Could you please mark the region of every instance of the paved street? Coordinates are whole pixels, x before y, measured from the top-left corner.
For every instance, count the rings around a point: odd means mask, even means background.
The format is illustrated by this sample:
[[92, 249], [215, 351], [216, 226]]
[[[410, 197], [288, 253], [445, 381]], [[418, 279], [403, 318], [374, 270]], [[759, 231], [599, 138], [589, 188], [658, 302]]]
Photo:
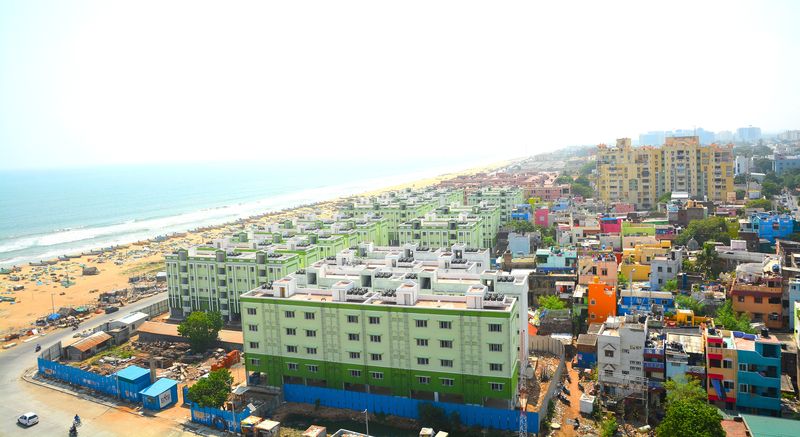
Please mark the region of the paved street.
[[[67, 436], [69, 427], [76, 412], [81, 416], [83, 424], [79, 429], [79, 436], [169, 436], [194, 435], [180, 430], [180, 426], [172, 420], [159, 418], [147, 418], [112, 408], [84, 399], [26, 382], [21, 377], [26, 369], [36, 366], [35, 346], [38, 342], [44, 349], [58, 342], [72, 337], [74, 331], [67, 329], [51, 333], [45, 336], [0, 353], [0, 397], [3, 401], [0, 405], [0, 436]], [[164, 293], [140, 301], [125, 307], [120, 312], [100, 315], [83, 324], [82, 329], [94, 327], [118, 317], [123, 314], [140, 309], [165, 298]], [[40, 416], [40, 423], [27, 429], [16, 424], [16, 419], [20, 414], [29, 411], [35, 411]]]

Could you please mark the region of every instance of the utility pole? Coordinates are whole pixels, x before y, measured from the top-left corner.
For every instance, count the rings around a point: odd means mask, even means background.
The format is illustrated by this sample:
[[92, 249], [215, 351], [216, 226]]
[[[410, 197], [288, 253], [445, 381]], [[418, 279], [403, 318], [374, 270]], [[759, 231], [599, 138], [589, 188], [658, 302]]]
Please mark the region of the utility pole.
[[370, 434], [369, 435], [368, 417], [368, 409], [365, 409], [363, 413], [365, 414], [366, 428], [366, 435], [369, 436]]
[[55, 293], [53, 292], [51, 292], [51, 297], [52, 311], [51, 315], [53, 313], [55, 313], [54, 297]]

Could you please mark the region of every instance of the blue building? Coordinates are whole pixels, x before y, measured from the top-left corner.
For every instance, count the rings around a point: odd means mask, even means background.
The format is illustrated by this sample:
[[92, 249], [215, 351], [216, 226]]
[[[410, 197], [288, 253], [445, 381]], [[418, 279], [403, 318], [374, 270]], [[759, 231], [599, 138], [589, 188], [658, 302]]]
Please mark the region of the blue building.
[[800, 156], [783, 156], [773, 161], [773, 171], [778, 175], [790, 170], [794, 170], [800, 168]]
[[173, 405], [177, 402], [178, 398], [177, 388], [178, 382], [168, 378], [161, 378], [153, 384], [138, 393], [141, 395], [144, 408], [155, 411], [167, 408]]
[[781, 349], [780, 344], [775, 337], [768, 334], [759, 336], [737, 332], [733, 332], [737, 351], [738, 365], [737, 378], [738, 382], [736, 402], [737, 409], [741, 412], [747, 412], [755, 414], [779, 416], [781, 409]]
[[621, 316], [634, 313], [651, 313], [654, 305], [658, 306], [663, 313], [675, 312], [675, 305], [674, 296], [671, 292], [659, 291], [652, 291], [636, 289], [632, 290], [623, 288], [619, 293], [620, 297], [618, 302], [617, 315]]
[[536, 254], [536, 268], [538, 272], [575, 272], [577, 265], [577, 254], [575, 249], [564, 249], [556, 247], [537, 249]]
[[530, 204], [521, 204], [515, 206], [515, 209], [511, 212], [511, 216], [512, 220], [531, 221], [533, 216], [531, 206]]
[[141, 399], [140, 392], [151, 383], [149, 370], [136, 366], [130, 366], [115, 373], [118, 382], [120, 398], [133, 402], [139, 402]]
[[[751, 215], [750, 220], [750, 227], [752, 232], [756, 232], [760, 238], [768, 240], [770, 244], [774, 244], [776, 238], [785, 238], [795, 232], [795, 221], [793, 217], [787, 214], [763, 213], [756, 213]], [[740, 230], [744, 227], [747, 231], [747, 222], [740, 223]]]

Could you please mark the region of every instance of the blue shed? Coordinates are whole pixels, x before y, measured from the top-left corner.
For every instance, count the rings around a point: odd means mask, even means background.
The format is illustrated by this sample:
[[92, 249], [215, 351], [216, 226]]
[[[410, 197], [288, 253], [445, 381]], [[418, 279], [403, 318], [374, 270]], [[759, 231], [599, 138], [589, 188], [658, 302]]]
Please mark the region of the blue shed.
[[162, 378], [140, 392], [144, 408], [151, 410], [160, 410], [174, 405], [178, 399], [178, 382], [168, 378]]
[[115, 373], [116, 378], [117, 377], [119, 388], [121, 398], [132, 402], [137, 402], [141, 401], [141, 397], [138, 393], [151, 384], [150, 375], [150, 371], [141, 367], [135, 366], [130, 366]]

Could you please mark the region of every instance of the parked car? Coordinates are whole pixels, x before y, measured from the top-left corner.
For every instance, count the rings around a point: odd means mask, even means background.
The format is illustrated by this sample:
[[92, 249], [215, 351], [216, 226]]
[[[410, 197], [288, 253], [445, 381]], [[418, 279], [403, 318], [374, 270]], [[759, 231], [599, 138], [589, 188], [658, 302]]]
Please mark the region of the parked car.
[[110, 306], [105, 308], [105, 313], [108, 314], [113, 313], [119, 311], [119, 307]]
[[18, 421], [22, 425], [27, 427], [32, 426], [38, 423], [39, 419], [37, 414], [33, 412], [29, 412], [19, 416]]

